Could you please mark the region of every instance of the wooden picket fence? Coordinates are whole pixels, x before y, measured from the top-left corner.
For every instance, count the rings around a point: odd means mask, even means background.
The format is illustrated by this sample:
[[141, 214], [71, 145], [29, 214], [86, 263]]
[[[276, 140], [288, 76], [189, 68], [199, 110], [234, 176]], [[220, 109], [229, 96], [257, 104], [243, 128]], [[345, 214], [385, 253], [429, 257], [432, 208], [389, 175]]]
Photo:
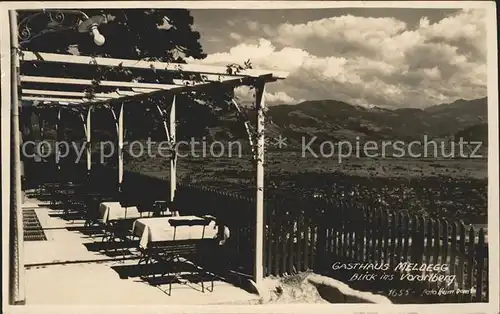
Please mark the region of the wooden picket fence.
[[[488, 302], [488, 250], [486, 229], [482, 228], [477, 230], [472, 227], [466, 227], [463, 222], [452, 222], [442, 219], [435, 220], [427, 216], [409, 213], [405, 211], [390, 211], [367, 206], [351, 200], [329, 200], [325, 198], [277, 196], [272, 193], [267, 193], [265, 203], [264, 271], [266, 276], [290, 274], [311, 270], [326, 274], [334, 262], [348, 262], [388, 264], [390, 270], [394, 270], [399, 263], [434, 264], [448, 264], [448, 271], [440, 275], [456, 276], [451, 287], [445, 288], [445, 282], [415, 287], [422, 289], [456, 289], [473, 291], [471, 293], [461, 293], [433, 298], [437, 302]], [[252, 276], [255, 232], [255, 198], [250, 195], [242, 195], [213, 188], [192, 186], [179, 186], [176, 195], [178, 205], [184, 214], [212, 214], [231, 229], [231, 237], [223, 260], [233, 270], [243, 275]]]
[[422, 288], [449, 290], [454, 289], [467, 290], [473, 293], [459, 293], [447, 295], [437, 298], [439, 302], [488, 302], [488, 251], [486, 230], [481, 227], [478, 231], [472, 227], [466, 227], [463, 222], [451, 222], [440, 219], [436, 220], [423, 215], [411, 214], [405, 211], [391, 211], [373, 208], [345, 200], [337, 201], [309, 198], [294, 199], [279, 197], [267, 200], [266, 212], [265, 271], [267, 275], [283, 275], [308, 270], [323, 271], [330, 269], [334, 262], [349, 262], [389, 264], [389, 269], [394, 269], [401, 262], [424, 264], [447, 264], [449, 270], [444, 275], [456, 275], [454, 282], [450, 287], [445, 288], [445, 283], [439, 284], [433, 283]]
[[[488, 302], [488, 250], [486, 229], [469, 227], [462, 222], [454, 222], [402, 211], [389, 211], [351, 199], [328, 199], [300, 195], [289, 197], [267, 190], [265, 195], [264, 270], [266, 276], [290, 274], [308, 270], [323, 273], [330, 271], [334, 262], [388, 263], [391, 270], [400, 262], [443, 264], [449, 265], [449, 275], [455, 275], [454, 288], [464, 290], [473, 289], [473, 294], [447, 295], [445, 302]], [[230, 193], [222, 189], [185, 185], [179, 185], [176, 192], [176, 202], [183, 214], [212, 214], [231, 229], [231, 237], [227, 244], [223, 262], [233, 271], [252, 277], [254, 267], [255, 213], [255, 198], [253, 193]], [[167, 198], [168, 185], [164, 180], [125, 173], [125, 195], [136, 195], [132, 191], [140, 185], [142, 197], [156, 199], [162, 195]], [[111, 183], [117, 175], [113, 172], [101, 170], [95, 183], [104, 182], [103, 177], [109, 177]]]

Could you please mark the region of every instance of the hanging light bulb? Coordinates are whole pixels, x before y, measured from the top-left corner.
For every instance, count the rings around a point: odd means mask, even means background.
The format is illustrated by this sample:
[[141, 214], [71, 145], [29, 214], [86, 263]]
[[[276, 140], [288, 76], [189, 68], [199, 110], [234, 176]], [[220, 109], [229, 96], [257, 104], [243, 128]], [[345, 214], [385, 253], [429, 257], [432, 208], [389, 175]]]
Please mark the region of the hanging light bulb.
[[100, 25], [107, 22], [107, 18], [103, 15], [99, 15], [97, 16], [93, 16], [89, 18], [88, 17], [78, 25], [78, 31], [82, 33], [90, 33], [93, 38], [96, 45], [101, 46], [105, 43], [105, 37], [99, 32], [98, 27]]
[[93, 25], [91, 29], [91, 31], [94, 41], [96, 45], [101, 46], [105, 43], [105, 37], [101, 34], [100, 33], [97, 27], [97, 25]]

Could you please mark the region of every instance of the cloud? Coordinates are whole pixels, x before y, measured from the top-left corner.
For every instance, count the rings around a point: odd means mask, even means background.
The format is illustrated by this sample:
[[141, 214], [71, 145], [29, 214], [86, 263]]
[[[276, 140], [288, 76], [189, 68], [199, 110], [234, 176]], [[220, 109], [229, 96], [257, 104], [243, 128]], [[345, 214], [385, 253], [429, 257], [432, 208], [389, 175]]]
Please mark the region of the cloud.
[[[295, 104], [305, 100], [303, 99], [295, 99], [286, 93], [282, 91], [272, 92], [266, 92], [265, 97], [265, 102], [267, 106], [270, 106], [284, 104]], [[246, 86], [242, 86], [235, 89], [235, 95], [239, 103], [246, 105], [253, 104], [255, 101], [255, 95], [254, 90]]]
[[237, 41], [241, 41], [243, 37], [240, 34], [232, 32], [229, 34], [230, 38], [231, 38]]
[[460, 14], [446, 18], [437, 23], [431, 25], [423, 19], [420, 24], [420, 33], [430, 41], [443, 41], [458, 48], [459, 52], [465, 55], [470, 55], [471, 59], [476, 59], [486, 61], [486, 29], [485, 24], [486, 14], [486, 10], [472, 10], [463, 10]]
[[250, 30], [255, 31], [259, 29], [259, 24], [257, 22], [253, 21], [247, 21], [247, 25]]
[[393, 18], [372, 18], [358, 17], [350, 15], [344, 15], [344, 16], [328, 18], [309, 22], [305, 24], [282, 24], [275, 30], [274, 37], [275, 41], [284, 45], [304, 47], [312, 40], [321, 41], [326, 44], [333, 44], [342, 45], [336, 47], [332, 46], [329, 48], [339, 50], [344, 48], [367, 50], [368, 53], [376, 49], [376, 46], [382, 44], [387, 39], [397, 35], [401, 32], [406, 29], [406, 24]]
[[336, 99], [355, 104], [371, 104], [396, 107], [421, 107], [446, 102], [451, 102], [459, 98], [472, 99], [486, 96], [486, 31], [484, 10], [463, 10], [436, 23], [431, 23], [424, 16], [416, 27], [411, 28], [405, 23], [393, 18], [371, 18], [348, 15], [317, 20], [302, 24], [285, 23], [277, 26], [259, 25], [253, 22], [246, 23], [249, 29], [262, 34], [259, 40], [242, 42], [225, 52], [208, 55], [201, 63], [225, 65], [229, 63], [242, 63], [249, 58], [255, 68], [289, 71], [291, 75], [286, 80], [269, 85], [269, 99], [292, 103], [304, 99]]

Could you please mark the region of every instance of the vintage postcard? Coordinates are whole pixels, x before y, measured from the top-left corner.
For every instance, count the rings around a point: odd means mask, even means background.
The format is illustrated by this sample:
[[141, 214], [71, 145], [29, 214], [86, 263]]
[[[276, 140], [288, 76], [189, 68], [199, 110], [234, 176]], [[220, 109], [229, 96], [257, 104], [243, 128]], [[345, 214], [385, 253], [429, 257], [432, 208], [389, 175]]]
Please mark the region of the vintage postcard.
[[1, 2], [0, 8], [2, 148], [3, 296], [5, 312], [114, 312], [268, 313], [343, 312], [370, 313], [416, 313], [442, 311], [458, 313], [499, 313], [498, 80], [496, 3], [490, 2], [180, 1], [98, 1], [34, 2]]

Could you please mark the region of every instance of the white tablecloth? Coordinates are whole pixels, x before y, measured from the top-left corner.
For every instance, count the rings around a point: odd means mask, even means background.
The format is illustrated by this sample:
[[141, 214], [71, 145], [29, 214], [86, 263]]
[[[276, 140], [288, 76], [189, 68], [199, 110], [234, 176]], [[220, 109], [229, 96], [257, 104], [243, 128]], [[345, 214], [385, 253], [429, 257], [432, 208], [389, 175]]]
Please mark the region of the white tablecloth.
[[133, 206], [134, 207], [122, 207], [119, 202], [104, 202], [100, 204], [99, 211], [99, 221], [105, 224], [111, 221], [121, 220], [126, 219], [134, 219], [142, 217], [146, 217], [152, 214], [149, 212], [140, 213], [137, 207]]
[[134, 222], [132, 231], [134, 235], [140, 238], [140, 248], [147, 248], [148, 244], [151, 243], [163, 241], [174, 241], [174, 231], [175, 233], [175, 240], [211, 239], [217, 238], [218, 232], [218, 227], [215, 221], [210, 221], [209, 225], [203, 226], [199, 225], [193, 226], [181, 226], [175, 227], [169, 224], [169, 220], [187, 220], [191, 219], [195, 220], [204, 218], [196, 216], [179, 216], [175, 217], [168, 217], [146, 218], [138, 219]]

